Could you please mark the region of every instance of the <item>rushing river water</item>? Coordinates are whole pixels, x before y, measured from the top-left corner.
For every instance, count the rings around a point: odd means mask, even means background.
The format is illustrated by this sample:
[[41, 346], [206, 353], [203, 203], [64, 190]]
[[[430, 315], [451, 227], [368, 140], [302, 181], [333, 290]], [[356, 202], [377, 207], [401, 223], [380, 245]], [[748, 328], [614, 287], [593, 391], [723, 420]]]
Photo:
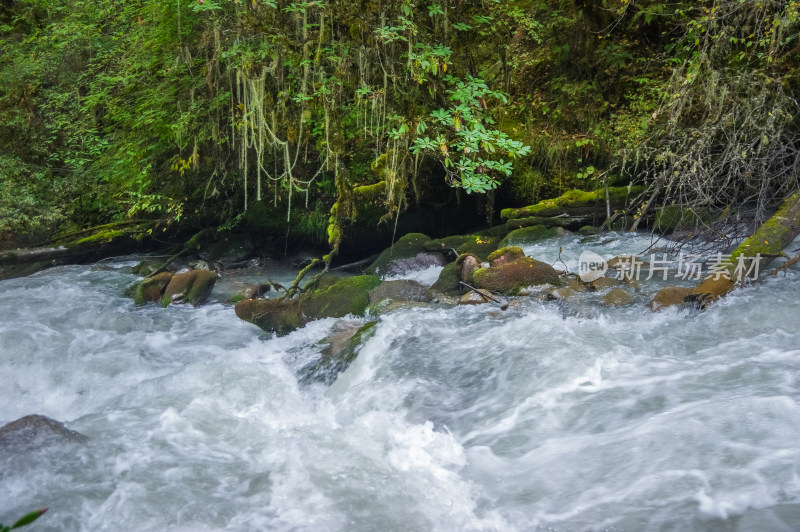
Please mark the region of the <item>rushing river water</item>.
[[[704, 312], [670, 309], [654, 314], [645, 309], [646, 293], [633, 306], [607, 309], [590, 302], [559, 303], [521, 297], [505, 313], [495, 307], [409, 308], [385, 314], [355, 361], [331, 386], [298, 384], [300, 369], [320, 356], [320, 342], [337, 322], [331, 319], [317, 321], [285, 337], [275, 338], [236, 318], [231, 307], [216, 302], [200, 308], [137, 306], [120, 294], [136, 278], [125, 270], [135, 262], [119, 260], [92, 266], [59, 267], [25, 278], [0, 282], [0, 424], [31, 413], [45, 414], [90, 437], [89, 442], [0, 456], [0, 522], [6, 523], [34, 508], [50, 506], [37, 530], [283, 530], [312, 531], [627, 530], [800, 530], [800, 274], [796, 270], [735, 293]], [[555, 262], [560, 245], [571, 269], [583, 244], [571, 236], [525, 249], [536, 256]], [[649, 242], [642, 237], [601, 238], [591, 248], [609, 257], [624, 251], [641, 251]]]

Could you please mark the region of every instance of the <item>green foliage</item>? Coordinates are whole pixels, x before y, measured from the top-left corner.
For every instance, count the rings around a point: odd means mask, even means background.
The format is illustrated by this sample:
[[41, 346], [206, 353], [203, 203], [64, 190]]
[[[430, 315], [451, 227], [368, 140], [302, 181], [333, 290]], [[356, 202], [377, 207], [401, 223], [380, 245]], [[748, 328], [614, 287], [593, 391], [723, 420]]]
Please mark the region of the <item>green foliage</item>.
[[[474, 0], [378, 1], [313, 0], [137, 2], [17, 0], [0, 9], [0, 246], [44, 239], [57, 230], [143, 216], [171, 223], [230, 226], [250, 220], [241, 211], [255, 209], [276, 230], [291, 227], [322, 241], [327, 209], [338, 202], [334, 233], [355, 217], [354, 189], [383, 181], [382, 197], [369, 200], [385, 210], [389, 222], [440, 179], [471, 194], [505, 188], [509, 199], [523, 205], [577, 187], [592, 189], [619, 175], [622, 180], [644, 180], [664, 195], [697, 205], [720, 200], [713, 190], [730, 190], [721, 203], [735, 203], [754, 196], [763, 204], [797, 186], [788, 169], [797, 155], [795, 107], [800, 86], [797, 59], [798, 2], [780, 0], [624, 1], [574, 2], [570, 0]], [[372, 172], [369, 164], [383, 157], [382, 167]], [[728, 186], [725, 175], [743, 186]]]
[[11, 526], [5, 526], [0, 523], [0, 532], [8, 532], [12, 530], [24, 527], [33, 523], [47, 511], [47, 507], [39, 510], [34, 511], [27, 514], [18, 520]]

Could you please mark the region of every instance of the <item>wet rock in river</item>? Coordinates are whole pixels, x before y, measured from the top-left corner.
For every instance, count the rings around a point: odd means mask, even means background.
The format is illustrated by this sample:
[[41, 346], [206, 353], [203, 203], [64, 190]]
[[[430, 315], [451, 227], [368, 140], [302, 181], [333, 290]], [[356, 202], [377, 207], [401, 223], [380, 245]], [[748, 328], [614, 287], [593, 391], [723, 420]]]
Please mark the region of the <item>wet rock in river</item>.
[[172, 278], [173, 273], [164, 271], [150, 278], [145, 279], [135, 284], [132, 288], [132, 296], [136, 305], [141, 305], [148, 302], [157, 302], [161, 300], [165, 289]]
[[0, 427], [0, 453], [11, 453], [32, 450], [56, 444], [71, 443], [82, 443], [89, 441], [87, 437], [66, 427], [60, 422], [42, 415], [28, 415]]
[[483, 288], [494, 292], [498, 292], [508, 295], [517, 295], [523, 288], [534, 285], [552, 284], [556, 285], [560, 284], [558, 272], [549, 264], [526, 257], [521, 257], [513, 261], [489, 268], [481, 268], [475, 271], [472, 277], [474, 283], [477, 288]]
[[217, 279], [216, 273], [208, 270], [189, 270], [189, 271], [176, 273], [170, 280], [164, 291], [161, 301], [162, 306], [167, 306], [174, 303], [187, 303], [197, 306], [205, 302], [209, 296]]
[[365, 270], [366, 274], [381, 276], [403, 275], [413, 271], [424, 269], [433, 266], [444, 266], [447, 262], [442, 253], [426, 251], [425, 246], [431, 239], [422, 233], [409, 233], [400, 238], [393, 246], [384, 250], [372, 264]]
[[377, 321], [370, 321], [354, 329], [346, 326], [339, 330], [332, 332], [332, 336], [338, 336], [332, 340], [330, 336], [327, 341], [329, 345], [323, 349], [320, 359], [312, 363], [300, 370], [301, 375], [299, 381], [302, 385], [314, 382], [322, 382], [326, 384], [331, 384], [341, 372], [345, 371], [350, 364], [355, 360], [363, 344], [374, 335]]
[[682, 304], [684, 303], [687, 296], [692, 292], [692, 288], [688, 287], [669, 286], [662, 289], [655, 295], [648, 305], [651, 310], [655, 312], [667, 307]]
[[479, 290], [471, 290], [462, 296], [459, 301], [458, 305], [476, 305], [481, 304], [488, 303], [493, 300], [489, 298], [493, 295], [487, 290]]
[[314, 289], [308, 288], [299, 298], [288, 300], [266, 299], [253, 299], [241, 301], [236, 304], [235, 311], [238, 317], [255, 324], [265, 330], [280, 335], [287, 334], [312, 320], [329, 317], [343, 317], [349, 314], [356, 316], [363, 316], [370, 302], [369, 291], [381, 284], [381, 280], [377, 276], [363, 275], [359, 276], [341, 278], [326, 276], [319, 280]]
[[459, 281], [461, 280], [460, 276], [459, 267], [453, 262], [444, 267], [436, 281], [431, 288], [431, 291], [448, 295], [454, 295], [460, 293], [460, 286]]
[[609, 291], [603, 298], [603, 303], [608, 306], [624, 306], [632, 304], [636, 300], [634, 296], [624, 289], [617, 287]]
[[412, 280], [396, 280], [392, 281], [382, 281], [381, 284], [368, 291], [370, 303], [373, 304], [379, 301], [386, 299], [397, 301], [428, 302], [430, 298], [428, 294], [428, 288], [416, 281]]

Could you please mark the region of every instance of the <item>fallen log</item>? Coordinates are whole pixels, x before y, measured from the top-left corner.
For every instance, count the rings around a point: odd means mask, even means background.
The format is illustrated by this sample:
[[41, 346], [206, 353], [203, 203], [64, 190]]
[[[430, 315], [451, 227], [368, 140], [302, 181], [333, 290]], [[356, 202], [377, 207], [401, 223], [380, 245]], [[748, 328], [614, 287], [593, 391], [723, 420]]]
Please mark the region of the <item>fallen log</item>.
[[757, 276], [773, 259], [785, 255], [783, 251], [800, 233], [800, 191], [797, 191], [786, 199], [778, 211], [755, 231], [752, 236], [743, 241], [730, 256], [721, 263], [714, 275], [709, 276], [698, 284], [687, 297], [686, 301], [694, 302], [704, 308], [730, 292], [747, 277], [747, 273], [752, 272]]
[[68, 235], [52, 241], [45, 246], [34, 248], [28, 248], [0, 251], [0, 279], [4, 279], [28, 275], [55, 265], [87, 263], [92, 262], [140, 248], [154, 225], [155, 221], [138, 221], [103, 225]]

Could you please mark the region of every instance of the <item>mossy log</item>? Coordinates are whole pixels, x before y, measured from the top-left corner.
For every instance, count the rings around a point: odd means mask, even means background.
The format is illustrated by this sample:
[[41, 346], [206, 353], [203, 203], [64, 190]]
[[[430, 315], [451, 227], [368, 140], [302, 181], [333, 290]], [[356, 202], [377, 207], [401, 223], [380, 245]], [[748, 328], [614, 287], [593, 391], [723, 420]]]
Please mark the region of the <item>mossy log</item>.
[[0, 279], [24, 276], [49, 267], [64, 264], [79, 264], [92, 262], [111, 256], [140, 249], [144, 241], [149, 241], [149, 235], [154, 223], [150, 221], [136, 221], [102, 225], [60, 237], [51, 241], [44, 247], [0, 251]]
[[693, 301], [704, 307], [731, 292], [736, 287], [737, 271], [743, 263], [745, 272], [750, 269], [750, 263], [757, 255], [762, 258], [758, 266], [759, 272], [763, 272], [766, 266], [774, 259], [780, 256], [784, 256], [783, 249], [789, 245], [800, 233], [800, 190], [786, 199], [778, 211], [755, 231], [753, 235], [740, 244], [723, 265], [723, 272], [719, 275], [710, 276], [698, 284], [687, 297], [687, 301]]
[[508, 208], [501, 211], [502, 218], [509, 221], [509, 225], [513, 225], [511, 220], [530, 219], [529, 225], [543, 224], [546, 219], [551, 219], [549, 223], [556, 224], [552, 219], [559, 217], [567, 220], [574, 217], [577, 226], [586, 225], [587, 221], [602, 222], [607, 217], [607, 203], [611, 210], [618, 210], [626, 208], [630, 197], [634, 197], [641, 193], [643, 187], [608, 187], [608, 202], [604, 190], [593, 191], [571, 190], [559, 197], [542, 201], [534, 205], [520, 208]]

